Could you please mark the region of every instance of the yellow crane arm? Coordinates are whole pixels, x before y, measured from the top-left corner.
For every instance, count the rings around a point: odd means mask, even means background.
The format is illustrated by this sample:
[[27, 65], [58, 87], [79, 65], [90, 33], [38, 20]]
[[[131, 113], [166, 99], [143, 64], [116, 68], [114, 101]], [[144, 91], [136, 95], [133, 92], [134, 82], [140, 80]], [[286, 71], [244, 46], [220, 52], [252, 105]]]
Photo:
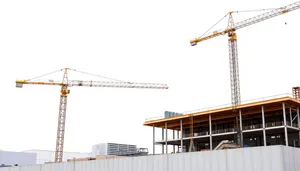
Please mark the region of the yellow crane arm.
[[62, 81], [44, 81], [46, 82], [40, 81], [34, 81], [20, 80], [16, 80], [16, 87], [21, 88], [22, 88], [23, 84], [27, 84], [44, 85], [49, 85], [66, 86], [70, 87], [74, 86], [93, 87], [106, 87], [125, 88], [143, 88], [162, 89], [168, 89], [168, 85], [166, 84], [150, 83], [146, 83], [126, 82], [121, 82], [114, 81], [116, 82], [102, 81], [92, 81], [72, 80], [68, 80], [68, 83], [66, 84], [60, 82]]
[[52, 81], [54, 82], [50, 81], [48, 82], [38, 81], [34, 81], [20, 80], [16, 80], [16, 87], [21, 88], [22, 88], [23, 84], [29, 84], [44, 85], [52, 85], [63, 86], [64, 84], [60, 82], [54, 81], [56, 82]]
[[198, 43], [203, 41], [206, 40], [222, 35], [223, 35], [231, 31], [235, 31], [235, 29], [233, 28], [229, 28], [227, 29], [223, 30], [225, 31], [218, 32], [214, 32], [214, 33], [204, 37], [200, 38], [195, 38], [195, 39], [190, 41], [190, 43], [193, 47], [194, 46]]

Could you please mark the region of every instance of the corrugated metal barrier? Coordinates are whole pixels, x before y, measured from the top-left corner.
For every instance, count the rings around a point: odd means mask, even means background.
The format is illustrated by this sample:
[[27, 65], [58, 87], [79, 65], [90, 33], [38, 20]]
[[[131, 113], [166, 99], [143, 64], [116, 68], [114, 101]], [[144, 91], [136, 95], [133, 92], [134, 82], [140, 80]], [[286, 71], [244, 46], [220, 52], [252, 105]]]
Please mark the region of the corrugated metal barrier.
[[46, 164], [42, 165], [24, 166], [5, 168], [0, 168], [0, 171], [300, 171], [300, 149], [296, 148], [281, 146], [270, 146], [268, 147], [260, 147], [237, 149], [212, 151], [175, 154], [138, 157], [132, 157], [116, 159], [97, 160], [80, 162], [60, 163]]

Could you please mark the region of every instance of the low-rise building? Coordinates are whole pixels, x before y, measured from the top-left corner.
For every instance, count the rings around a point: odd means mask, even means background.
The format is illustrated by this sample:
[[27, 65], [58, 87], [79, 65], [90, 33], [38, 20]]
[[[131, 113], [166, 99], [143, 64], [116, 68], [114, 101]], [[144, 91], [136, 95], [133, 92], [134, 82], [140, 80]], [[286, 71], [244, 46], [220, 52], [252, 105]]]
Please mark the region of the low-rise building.
[[36, 164], [37, 158], [37, 154], [35, 153], [16, 152], [7, 151], [0, 151], [0, 166], [4, 166], [25, 165], [32, 165]]
[[[250, 102], [243, 103], [236, 106], [230, 106], [219, 107], [196, 111], [171, 117], [165, 117], [153, 120], [147, 120], [143, 125], [153, 127], [153, 152], [155, 155], [155, 146], [162, 146], [162, 153], [199, 151], [206, 150], [214, 150], [222, 142], [226, 141], [241, 147], [267, 146], [274, 145], [283, 145], [296, 147], [300, 147], [300, 129], [299, 125], [300, 121], [299, 116], [300, 101], [298, 97], [284, 96], [267, 98]], [[162, 130], [161, 132], [157, 132], [158, 128]]]

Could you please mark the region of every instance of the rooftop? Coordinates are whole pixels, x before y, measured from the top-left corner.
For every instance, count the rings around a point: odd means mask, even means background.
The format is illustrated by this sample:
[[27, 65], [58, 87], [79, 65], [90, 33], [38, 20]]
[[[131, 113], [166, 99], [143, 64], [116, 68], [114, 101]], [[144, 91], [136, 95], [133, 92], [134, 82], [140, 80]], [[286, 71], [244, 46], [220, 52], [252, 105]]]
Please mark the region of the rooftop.
[[235, 117], [239, 115], [239, 110], [241, 110], [244, 115], [256, 114], [261, 112], [261, 107], [263, 104], [265, 112], [273, 111], [282, 109], [282, 103], [286, 103], [285, 104], [287, 108], [292, 107], [300, 106], [300, 101], [295, 99], [289, 94], [278, 95], [274, 96], [266, 97], [254, 100], [244, 101], [233, 110], [232, 106], [230, 104], [219, 106], [201, 109], [187, 112], [183, 112], [183, 115], [179, 116], [175, 116], [170, 118], [159, 117], [145, 120], [144, 126], [153, 126], [161, 128], [165, 127], [165, 124], [167, 121], [168, 129], [180, 130], [180, 120], [183, 119], [183, 125], [191, 124], [190, 118], [193, 118], [193, 122], [194, 124], [203, 122], [208, 121], [209, 114], [211, 114], [212, 120], [218, 120], [230, 118]]

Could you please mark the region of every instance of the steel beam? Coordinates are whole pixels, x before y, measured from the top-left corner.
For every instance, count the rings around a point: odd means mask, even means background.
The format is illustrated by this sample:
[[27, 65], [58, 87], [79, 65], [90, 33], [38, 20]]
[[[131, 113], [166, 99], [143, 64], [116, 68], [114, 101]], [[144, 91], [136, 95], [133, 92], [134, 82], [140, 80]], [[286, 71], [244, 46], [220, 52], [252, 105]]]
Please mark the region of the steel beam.
[[155, 155], [155, 125], [153, 123], [153, 155]]
[[[173, 140], [175, 140], [175, 130], [173, 130]], [[175, 154], [175, 145], [173, 145], [173, 151]]]
[[298, 121], [299, 135], [299, 148], [300, 146], [300, 124], [299, 111], [299, 107], [297, 107], [297, 113]]
[[183, 152], [183, 130], [182, 123], [182, 119], [180, 119], [180, 129], [181, 135], [180, 140], [181, 138], [180, 142], [181, 140], [181, 152]]
[[286, 146], [288, 146], [288, 135], [287, 131], [286, 116], [285, 104], [283, 101], [282, 105], [283, 115], [284, 122], [284, 126], [285, 136]]
[[239, 110], [239, 116], [240, 122], [240, 126], [241, 140], [241, 144], [243, 147], [243, 132], [242, 119], [242, 112], [243, 111]]
[[167, 122], [165, 122], [166, 138], [165, 139], [166, 150], [166, 154], [168, 154], [168, 145], [167, 141], [168, 139], [168, 135]]
[[293, 121], [292, 118], [293, 120], [292, 115], [292, 110], [293, 109], [289, 108], [290, 119], [291, 125], [289, 126], [293, 126]]
[[212, 150], [212, 127], [211, 118], [211, 114], [209, 114], [209, 128], [210, 142], [210, 150]]
[[[162, 141], [164, 141], [164, 128], [162, 128]], [[162, 144], [162, 154], [164, 154], [164, 144]]]
[[261, 110], [262, 116], [262, 120], [263, 132], [263, 136], [264, 146], [267, 146], [266, 137], [265, 121], [264, 108], [264, 107], [262, 104], [261, 108], [262, 112]]

